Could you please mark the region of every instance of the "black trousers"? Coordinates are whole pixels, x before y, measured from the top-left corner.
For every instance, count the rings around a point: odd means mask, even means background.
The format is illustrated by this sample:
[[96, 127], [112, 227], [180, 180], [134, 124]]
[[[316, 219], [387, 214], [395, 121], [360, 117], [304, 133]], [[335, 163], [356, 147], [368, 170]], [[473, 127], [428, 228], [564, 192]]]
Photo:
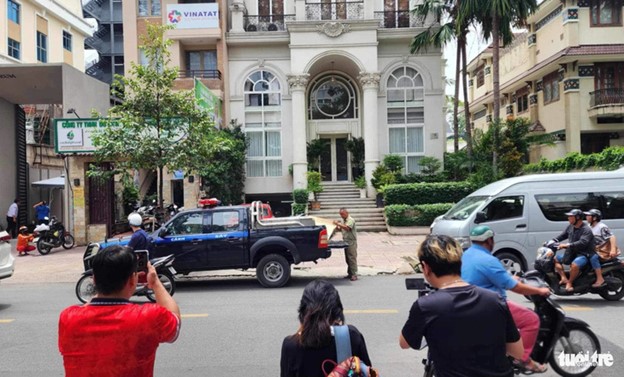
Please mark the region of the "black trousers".
[[17, 236], [17, 224], [12, 217], [7, 216], [7, 232], [13, 237], [11, 238], [16, 238]]

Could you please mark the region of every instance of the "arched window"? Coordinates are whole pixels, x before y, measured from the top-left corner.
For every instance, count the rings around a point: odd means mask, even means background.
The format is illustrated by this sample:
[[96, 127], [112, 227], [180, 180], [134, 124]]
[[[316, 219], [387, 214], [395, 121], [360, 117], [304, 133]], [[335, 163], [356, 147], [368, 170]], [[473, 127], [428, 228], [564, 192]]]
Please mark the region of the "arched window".
[[279, 81], [275, 75], [267, 71], [256, 71], [247, 78], [244, 85], [245, 107], [245, 120], [244, 129], [249, 141], [249, 145], [247, 153], [247, 177], [271, 177], [282, 176], [281, 141], [281, 95]]
[[420, 171], [419, 161], [424, 155], [424, 91], [423, 78], [415, 69], [408, 67], [401, 67], [392, 72], [387, 83], [387, 122], [389, 130], [389, 153], [404, 156], [405, 173], [416, 173]]
[[344, 77], [332, 74], [324, 77], [313, 83], [309, 98], [309, 104], [308, 108], [309, 114], [309, 119], [351, 119], [356, 118], [358, 109], [354, 87], [350, 81]]

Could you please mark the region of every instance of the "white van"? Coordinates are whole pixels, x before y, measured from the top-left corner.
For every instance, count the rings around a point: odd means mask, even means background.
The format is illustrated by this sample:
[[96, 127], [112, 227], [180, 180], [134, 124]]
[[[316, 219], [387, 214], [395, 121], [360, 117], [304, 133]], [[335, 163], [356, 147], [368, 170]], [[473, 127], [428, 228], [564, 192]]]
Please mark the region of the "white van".
[[476, 225], [488, 225], [495, 233], [495, 248], [492, 253], [501, 260], [508, 270], [514, 272], [533, 268], [537, 248], [544, 242], [558, 236], [568, 225], [566, 212], [576, 208], [586, 211], [593, 208], [601, 210], [603, 215], [602, 221], [610, 227], [616, 237], [621, 249], [624, 244], [624, 168], [615, 171], [528, 175], [501, 180], [488, 185], [467, 196], [455, 205], [445, 214], [437, 218], [431, 225], [431, 234], [444, 234], [456, 238], [465, 249], [470, 246], [469, 233]]

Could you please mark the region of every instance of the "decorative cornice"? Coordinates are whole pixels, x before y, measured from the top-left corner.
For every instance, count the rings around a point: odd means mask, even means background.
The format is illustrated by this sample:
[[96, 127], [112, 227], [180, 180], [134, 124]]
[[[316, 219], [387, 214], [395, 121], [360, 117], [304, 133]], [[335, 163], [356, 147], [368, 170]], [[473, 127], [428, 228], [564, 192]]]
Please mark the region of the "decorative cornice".
[[352, 26], [349, 24], [337, 22], [325, 22], [325, 23], [317, 25], [316, 26], [317, 31], [324, 34], [329, 37], [335, 38], [341, 35], [350, 31]]
[[379, 87], [379, 84], [381, 76], [380, 73], [376, 72], [360, 72], [358, 79], [363, 88], [371, 88], [375, 89]]
[[288, 83], [291, 90], [294, 91], [304, 91], [309, 81], [309, 74], [301, 74], [299, 75], [287, 75], [288, 79]]

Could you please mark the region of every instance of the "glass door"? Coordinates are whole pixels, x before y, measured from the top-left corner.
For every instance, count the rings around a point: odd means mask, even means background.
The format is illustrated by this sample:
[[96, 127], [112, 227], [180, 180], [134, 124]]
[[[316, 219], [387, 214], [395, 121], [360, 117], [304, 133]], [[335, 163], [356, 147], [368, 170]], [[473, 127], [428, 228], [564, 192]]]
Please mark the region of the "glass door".
[[320, 157], [320, 171], [322, 175], [322, 180], [325, 181], [335, 182], [340, 181], [349, 181], [350, 177], [350, 166], [348, 153], [345, 147], [348, 139], [345, 137], [322, 137], [322, 139], [328, 140]]

